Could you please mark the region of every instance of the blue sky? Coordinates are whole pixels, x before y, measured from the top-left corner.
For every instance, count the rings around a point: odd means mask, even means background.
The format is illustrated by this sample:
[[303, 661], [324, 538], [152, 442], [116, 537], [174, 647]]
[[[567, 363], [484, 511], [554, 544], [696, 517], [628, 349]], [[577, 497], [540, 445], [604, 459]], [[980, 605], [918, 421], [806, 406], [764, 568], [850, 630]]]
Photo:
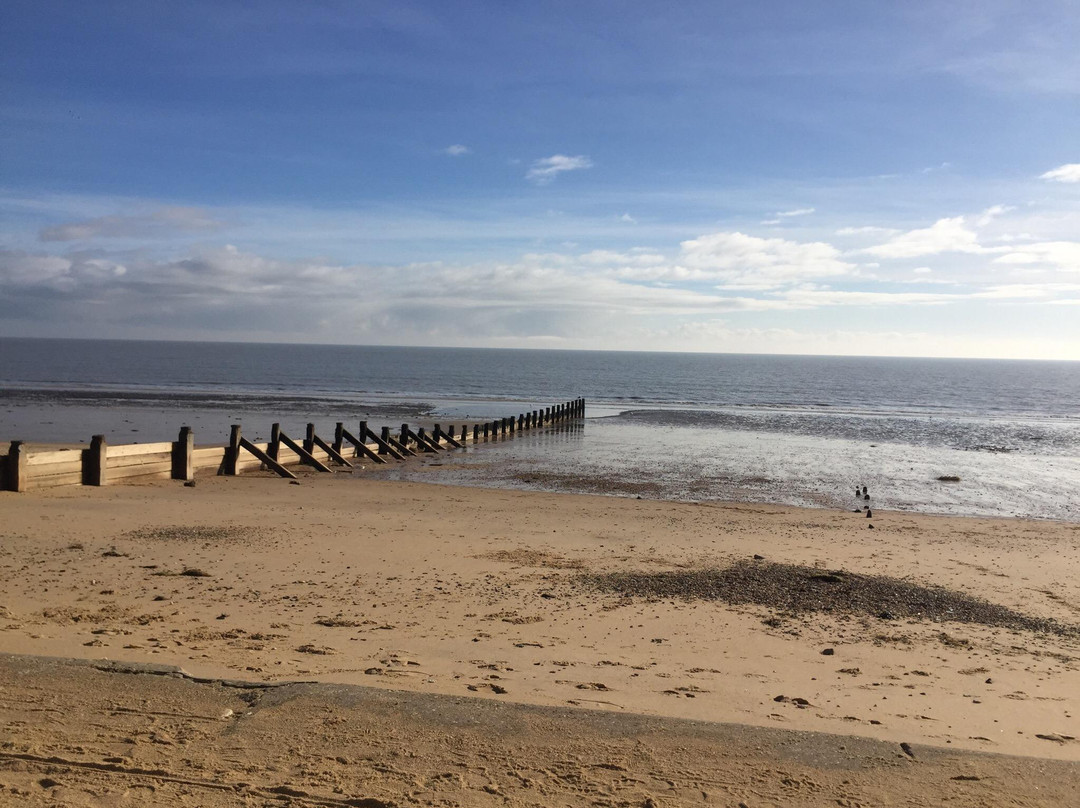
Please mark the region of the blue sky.
[[811, 353], [1080, 358], [1080, 48], [1080, 10], [1071, 2], [462, 3], [452, 2], [50, 3], [7, 2], [0, 32], [0, 333], [12, 335]]

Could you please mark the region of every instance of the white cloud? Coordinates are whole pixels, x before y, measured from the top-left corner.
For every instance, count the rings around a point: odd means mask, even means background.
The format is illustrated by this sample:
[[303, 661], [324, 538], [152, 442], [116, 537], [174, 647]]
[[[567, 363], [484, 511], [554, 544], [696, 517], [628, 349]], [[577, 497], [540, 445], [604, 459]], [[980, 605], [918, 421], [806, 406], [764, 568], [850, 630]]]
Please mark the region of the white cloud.
[[977, 226], [982, 227], [987, 225], [994, 219], [1008, 212], [1015, 210], [1014, 206], [999, 205], [989, 207], [982, 212], [976, 222]]
[[811, 207], [806, 208], [794, 209], [793, 210], [778, 212], [773, 215], [783, 218], [805, 216], [815, 212], [815, 208]]
[[211, 231], [222, 227], [224, 223], [214, 218], [207, 212], [198, 208], [174, 206], [160, 209], [152, 213], [136, 215], [112, 215], [47, 227], [39, 231], [39, 238], [42, 242], [87, 240], [97, 238], [148, 238], [188, 231]]
[[836, 230], [835, 234], [840, 236], [861, 235], [889, 235], [901, 232], [893, 228], [874, 226], [862, 226], [860, 227], [847, 227]]
[[872, 307], [921, 304], [919, 305], [948, 303], [961, 299], [963, 295], [929, 293], [884, 292], [796, 289], [785, 292], [781, 295], [784, 300], [794, 305], [804, 308], [814, 308], [824, 306], [847, 306]]
[[947, 252], [981, 253], [986, 251], [978, 244], [976, 233], [964, 226], [964, 216], [951, 218], [943, 218], [934, 223], [931, 227], [913, 230], [893, 237], [883, 244], [867, 248], [860, 252], [883, 258], [910, 258]]
[[471, 149], [464, 145], [460, 144], [454, 144], [444, 148], [444, 153], [451, 156], [462, 156], [471, 153]]
[[760, 225], [773, 226], [781, 224], [781, 219], [769, 219], [767, 220], [761, 220]]
[[538, 159], [534, 162], [527, 173], [526, 178], [539, 184], [546, 184], [552, 181], [560, 173], [591, 168], [594, 163], [585, 155], [571, 156], [557, 154], [550, 157]]
[[913, 269], [913, 273], [919, 275], [923, 275], [930, 274], [934, 271], [930, 267], [922, 266]]
[[637, 224], [637, 219], [632, 216], [628, 213], [624, 213], [619, 217], [619, 221], [633, 224]]
[[593, 265], [655, 266], [665, 263], [665, 258], [661, 255], [648, 251], [632, 251], [628, 253], [622, 253], [606, 250], [594, 250], [579, 257], [582, 263]]
[[1062, 271], [1080, 272], [1080, 242], [1058, 241], [1060, 242], [1043, 242], [1026, 244], [1017, 250], [1009, 252], [994, 259], [994, 264], [1039, 265], [1049, 265]]
[[1069, 164], [1064, 164], [1056, 168], [1042, 174], [1039, 178], [1045, 180], [1067, 183], [1075, 183], [1080, 182], [1080, 163], [1073, 163]]
[[739, 283], [780, 285], [800, 280], [849, 274], [855, 266], [840, 260], [840, 252], [830, 244], [819, 242], [802, 243], [778, 238], [765, 239], [736, 232], [719, 232], [682, 242], [682, 260], [691, 267], [705, 271], [713, 277]]

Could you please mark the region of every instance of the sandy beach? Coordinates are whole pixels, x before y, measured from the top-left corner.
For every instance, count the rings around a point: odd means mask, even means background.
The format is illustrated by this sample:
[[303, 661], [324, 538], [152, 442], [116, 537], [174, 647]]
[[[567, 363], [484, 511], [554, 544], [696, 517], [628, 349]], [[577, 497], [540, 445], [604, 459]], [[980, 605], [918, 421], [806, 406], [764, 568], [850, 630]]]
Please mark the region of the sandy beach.
[[[1062, 804], [1080, 794], [1080, 632], [1080, 525], [1056, 522], [934, 517], [876, 511], [873, 520], [852, 512], [479, 489], [308, 475], [297, 485], [257, 474], [238, 478], [200, 477], [193, 488], [173, 483], [0, 494], [0, 652], [11, 655], [0, 673], [3, 749], [0, 784], [39, 804], [141, 804], [132, 784], [143, 771], [183, 770], [206, 733], [170, 729], [166, 745], [151, 738], [166, 725], [211, 726], [200, 718], [243, 709], [221, 679], [293, 688], [301, 681], [350, 686], [353, 694], [392, 694], [365, 731], [395, 738], [383, 755], [424, 749], [403, 780], [345, 754], [335, 755], [331, 735], [307, 728], [290, 739], [288, 722], [247, 729], [245, 748], [261, 745], [286, 759], [289, 748], [325, 749], [336, 779], [322, 781], [299, 756], [268, 769], [239, 761], [201, 773], [216, 782], [248, 782], [257, 767], [272, 785], [288, 766], [299, 767], [296, 804], [682, 804], [884, 804], [887, 794], [906, 804]], [[649, 771], [696, 772], [670, 788], [645, 779], [631, 752], [635, 731], [625, 730], [612, 750], [627, 778], [643, 780], [611, 791], [609, 778], [582, 778], [579, 789], [545, 791], [534, 775], [531, 786], [464, 777], [431, 786], [450, 755], [485, 754], [453, 730], [424, 728], [423, 704], [478, 705], [468, 732], [484, 735], [485, 716], [514, 714], [515, 740], [525, 757], [565, 760], [612, 737], [602, 718], [650, 722], [647, 737], [676, 733], [649, 748], [659, 762]], [[786, 788], [783, 757], [771, 747], [782, 730], [832, 749], [858, 771], [843, 784], [835, 763], [801, 760], [828, 788]], [[218, 699], [204, 709], [129, 710], [105, 695], [115, 686], [135, 708], [149, 699]], [[176, 800], [178, 804], [276, 804], [283, 794], [224, 792]], [[109, 674], [102, 661], [181, 668], [187, 678]], [[30, 657], [93, 660], [94, 666], [51, 666], [40, 678], [12, 673]], [[361, 720], [317, 689], [302, 696], [319, 715], [339, 712], [342, 723]], [[743, 747], [707, 740], [719, 726], [741, 725]], [[713, 728], [680, 746], [682, 720]], [[346, 801], [360, 786], [383, 802]], [[528, 715], [548, 721], [536, 736]], [[62, 794], [38, 782], [67, 783]], [[911, 785], [913, 765], [926, 774]]]

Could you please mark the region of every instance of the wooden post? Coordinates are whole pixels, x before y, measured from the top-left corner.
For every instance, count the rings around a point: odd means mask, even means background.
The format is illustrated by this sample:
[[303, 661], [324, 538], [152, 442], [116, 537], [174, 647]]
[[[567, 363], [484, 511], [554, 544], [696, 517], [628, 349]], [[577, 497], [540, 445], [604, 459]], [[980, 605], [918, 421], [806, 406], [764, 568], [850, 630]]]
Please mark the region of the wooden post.
[[[237, 463], [239, 458], [241, 438], [241, 425], [235, 424], [231, 426], [229, 447], [227, 448], [224, 463], [224, 474], [230, 476], [235, 476], [237, 473]], [[270, 457], [276, 461], [276, 443], [273, 443], [270, 448], [272, 453], [268, 453]], [[273, 424], [273, 432], [279, 432], [279, 424]]]
[[307, 423], [305, 436], [302, 446], [309, 454], [315, 449], [315, 425], [312, 423]]
[[280, 423], [273, 423], [271, 429], [270, 438], [267, 449], [267, 453], [275, 462], [279, 460], [281, 440], [280, 437], [281, 434]]
[[[329, 459], [341, 465], [351, 468], [352, 464], [336, 449], [332, 446], [328, 444], [312, 430], [311, 435], [312, 448], [320, 448], [327, 453]], [[381, 463], [386, 462], [376, 456], [377, 462]]]
[[509, 423], [509, 430], [511, 435], [515, 435], [516, 423], [516, 419], [512, 416], [508, 419]]
[[279, 431], [279, 440], [293, 452], [299, 456], [301, 463], [314, 467], [321, 472], [332, 473], [332, 470], [320, 461], [315, 458], [304, 446], [290, 438], [286, 433]]
[[450, 433], [443, 432], [440, 425], [436, 424], [434, 427], [433, 437], [437, 444], [441, 439], [445, 439], [448, 445], [457, 448], [462, 448], [462, 444], [453, 437], [453, 426], [450, 427]]
[[391, 437], [389, 428], [384, 426], [381, 430], [381, 436], [373, 432], [367, 425], [367, 421], [360, 421], [360, 440], [366, 444], [368, 436], [375, 441], [378, 447], [378, 454], [388, 454], [398, 460], [404, 460], [405, 455], [412, 453], [402, 447], [395, 447], [393, 438]]
[[192, 429], [188, 426], [184, 426], [180, 429], [177, 442], [174, 444], [172, 460], [172, 479], [181, 480], [192, 480], [194, 475], [193, 462], [194, 440]]
[[520, 432], [525, 429], [525, 422], [524, 413], [518, 415], [518, 431]]
[[7, 457], [6, 490], [21, 492], [27, 491], [28, 475], [27, 453], [23, 441], [12, 441]]
[[478, 444], [480, 435], [480, 428], [478, 424], [474, 424], [473, 429], [473, 442]]
[[92, 437], [90, 446], [84, 458], [84, 476], [85, 484], [93, 486], [102, 486], [106, 484], [107, 478], [107, 443], [104, 435], [96, 435]]
[[403, 423], [401, 427], [400, 438], [400, 442], [403, 447], [408, 448], [408, 441], [409, 427], [407, 423]]
[[344, 426], [343, 422], [336, 422], [335, 429], [335, 434], [333, 448], [340, 454], [344, 446], [344, 441], [343, 434]]
[[[378, 454], [372, 451], [366, 444], [366, 432], [363, 438], [358, 438], [347, 431], [343, 429], [343, 437], [355, 446], [356, 457], [366, 457], [379, 464], [385, 464], [387, 461]], [[390, 453], [398, 459], [402, 459], [401, 455], [391, 449]]]
[[483, 436], [485, 441], [487, 441], [489, 436], [489, 424], [485, 422], [483, 425]]

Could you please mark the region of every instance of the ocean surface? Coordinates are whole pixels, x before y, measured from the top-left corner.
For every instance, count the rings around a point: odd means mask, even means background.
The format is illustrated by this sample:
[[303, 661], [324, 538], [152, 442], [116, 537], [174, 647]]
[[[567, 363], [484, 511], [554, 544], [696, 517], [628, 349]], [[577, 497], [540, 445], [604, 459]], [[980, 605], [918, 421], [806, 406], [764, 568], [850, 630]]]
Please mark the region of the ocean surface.
[[247, 437], [265, 439], [273, 421], [297, 436], [311, 420], [322, 434], [332, 434], [333, 422], [366, 419], [374, 425], [474, 423], [584, 397], [589, 402], [585, 421], [376, 472], [379, 476], [468, 485], [490, 485], [690, 500], [734, 500], [855, 509], [865, 504], [854, 497], [855, 486], [868, 486], [874, 507], [936, 513], [1018, 516], [1080, 521], [1080, 363], [1060, 362], [453, 349], [289, 345], [0, 339], [0, 440], [80, 443], [101, 432], [113, 443], [171, 440], [181, 425], [193, 426], [198, 444], [224, 444], [231, 423], [242, 423]]

